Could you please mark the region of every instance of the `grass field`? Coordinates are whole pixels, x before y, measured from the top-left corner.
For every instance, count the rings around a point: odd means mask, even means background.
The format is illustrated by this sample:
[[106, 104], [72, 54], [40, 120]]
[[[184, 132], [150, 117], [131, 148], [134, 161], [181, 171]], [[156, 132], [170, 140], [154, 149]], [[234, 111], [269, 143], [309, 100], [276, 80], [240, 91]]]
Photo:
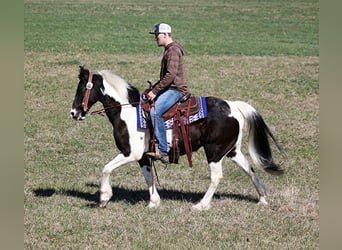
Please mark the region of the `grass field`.
[[[97, 0], [59, 1], [25, 0], [25, 75], [24, 96], [25, 110], [24, 139], [25, 151], [24, 204], [24, 249], [318, 249], [319, 238], [318, 125], [319, 98], [318, 19], [318, 1], [248, 1], [166, 1], [113, 1]], [[148, 33], [160, 21], [172, 24], [175, 39], [181, 41], [186, 51], [187, 78], [192, 93], [198, 95], [213, 95], [232, 100], [244, 100], [253, 105], [267, 121], [286, 153], [286, 158], [275, 151], [276, 160], [283, 163], [286, 173], [281, 177], [273, 177], [259, 169], [255, 170], [268, 189], [270, 206], [256, 205], [257, 195], [252, 183], [245, 174], [230, 161], [224, 160], [224, 177], [219, 186], [210, 210], [198, 213], [190, 210], [191, 206], [201, 199], [209, 184], [209, 175], [203, 151], [194, 154], [194, 167], [190, 170], [184, 157], [178, 165], [169, 166], [157, 165], [160, 182], [161, 207], [153, 210], [147, 209], [148, 193], [146, 184], [137, 164], [130, 164], [112, 173], [113, 198], [105, 210], [97, 208], [99, 183], [103, 166], [117, 154], [109, 122], [103, 116], [90, 116], [83, 122], [75, 122], [69, 118], [69, 112], [76, 88], [79, 64], [84, 64], [91, 70], [110, 69], [143, 91], [147, 87], [146, 80], [157, 81], [162, 50]]]

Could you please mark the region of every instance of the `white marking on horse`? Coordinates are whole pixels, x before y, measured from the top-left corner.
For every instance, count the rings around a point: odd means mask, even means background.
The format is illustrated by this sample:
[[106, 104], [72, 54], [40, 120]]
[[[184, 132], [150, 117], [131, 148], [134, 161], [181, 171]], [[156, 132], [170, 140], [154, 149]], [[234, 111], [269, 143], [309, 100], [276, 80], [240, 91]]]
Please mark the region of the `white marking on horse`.
[[204, 196], [199, 203], [193, 206], [192, 209], [195, 210], [201, 211], [210, 209], [211, 205], [211, 201], [214, 194], [219, 184], [219, 183], [223, 176], [222, 171], [222, 162], [223, 158], [218, 162], [213, 162], [209, 163], [210, 175], [211, 181], [208, 189]]
[[103, 93], [108, 95], [109, 96], [114, 98], [114, 99], [122, 104], [127, 104], [128, 102], [128, 93], [127, 89], [129, 85], [126, 81], [109, 70], [102, 70], [98, 72], [103, 78], [103, 84], [105, 89], [104, 89]]
[[144, 152], [144, 144], [140, 141], [144, 140], [146, 132], [143, 130], [138, 131], [137, 126], [136, 108], [131, 105], [126, 105], [129, 103], [128, 96], [128, 91], [129, 85], [126, 81], [109, 70], [102, 70], [98, 72], [103, 76], [103, 83], [104, 87], [103, 94], [107, 95], [113, 98], [121, 104], [125, 104], [120, 108], [125, 109], [120, 112], [120, 118], [125, 122], [128, 129], [129, 138], [129, 142], [131, 146], [131, 152], [132, 156], [137, 160], [139, 160]]

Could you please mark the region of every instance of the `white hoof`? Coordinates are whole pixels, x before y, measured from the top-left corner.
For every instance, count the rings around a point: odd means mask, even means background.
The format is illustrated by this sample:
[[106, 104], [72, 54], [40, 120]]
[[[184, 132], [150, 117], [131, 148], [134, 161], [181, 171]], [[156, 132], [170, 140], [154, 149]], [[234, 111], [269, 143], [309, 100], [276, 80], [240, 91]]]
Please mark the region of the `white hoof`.
[[261, 196], [258, 203], [260, 205], [269, 205], [267, 201], [266, 200], [265, 196]]
[[160, 201], [153, 201], [155, 202], [151, 201], [150, 201], [147, 207], [150, 208], [156, 208], [160, 206]]
[[111, 189], [108, 193], [108, 191], [100, 191], [100, 205], [98, 205], [102, 208], [105, 208], [109, 202], [112, 196], [112, 194]]
[[201, 203], [195, 204], [197, 205], [192, 206], [192, 210], [195, 211], [203, 211], [208, 210], [212, 207], [211, 206], [210, 204], [206, 205], [204, 205], [204, 204], [200, 202]]
[[103, 200], [102, 202], [101, 200], [99, 207], [101, 208], [105, 208], [109, 202], [109, 200]]

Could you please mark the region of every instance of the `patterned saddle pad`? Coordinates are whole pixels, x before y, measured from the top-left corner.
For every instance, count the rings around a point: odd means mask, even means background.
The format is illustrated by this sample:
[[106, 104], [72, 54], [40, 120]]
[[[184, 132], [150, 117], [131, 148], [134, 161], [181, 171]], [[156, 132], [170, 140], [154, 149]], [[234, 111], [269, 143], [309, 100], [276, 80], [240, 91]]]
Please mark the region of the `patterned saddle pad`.
[[[207, 109], [206, 104], [205, 97], [201, 96], [196, 96], [194, 97], [197, 103], [198, 107], [198, 112], [192, 114], [191, 113], [189, 118], [190, 124], [196, 121], [207, 117]], [[140, 103], [137, 107], [137, 127], [139, 128], [146, 129], [147, 127], [147, 122], [143, 115], [143, 108], [141, 104]], [[171, 129], [173, 124], [173, 118], [170, 118], [164, 122], [165, 124], [166, 129]], [[184, 124], [186, 124], [188, 120], [184, 119]]]

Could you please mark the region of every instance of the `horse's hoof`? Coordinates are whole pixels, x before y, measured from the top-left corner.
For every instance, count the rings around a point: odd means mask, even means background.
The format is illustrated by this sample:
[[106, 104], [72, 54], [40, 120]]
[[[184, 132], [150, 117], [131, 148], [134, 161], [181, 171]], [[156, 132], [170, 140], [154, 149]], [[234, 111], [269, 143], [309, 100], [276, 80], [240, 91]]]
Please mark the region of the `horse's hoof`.
[[109, 202], [109, 200], [103, 200], [105, 201], [101, 201], [99, 207], [102, 208], [106, 208], [106, 207]]
[[150, 201], [147, 207], [150, 208], [156, 208], [160, 206], [160, 202], [152, 202]]
[[268, 202], [267, 202], [265, 197], [263, 196], [261, 197], [260, 198], [258, 204], [259, 205], [269, 205]]
[[209, 205], [204, 205], [201, 203], [199, 203], [197, 204], [193, 206], [192, 206], [191, 210], [194, 211], [202, 211], [209, 210], [211, 207], [210, 203]]

